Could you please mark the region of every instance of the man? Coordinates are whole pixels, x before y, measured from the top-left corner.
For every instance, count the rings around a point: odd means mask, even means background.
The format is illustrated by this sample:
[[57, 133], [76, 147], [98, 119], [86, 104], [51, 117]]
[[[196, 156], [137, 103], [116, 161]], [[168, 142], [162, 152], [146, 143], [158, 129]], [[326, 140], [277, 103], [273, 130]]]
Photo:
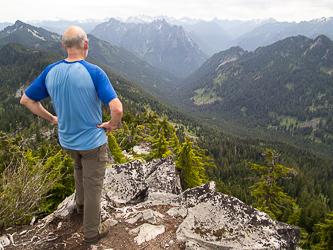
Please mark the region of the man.
[[[84, 243], [93, 244], [108, 233], [111, 225], [106, 221], [101, 224], [100, 207], [102, 189], [107, 159], [107, 137], [117, 125], [121, 119], [123, 110], [120, 102], [106, 74], [98, 67], [85, 61], [88, 54], [88, 40], [86, 34], [80, 27], [72, 26], [67, 29], [63, 36], [63, 47], [67, 50], [68, 58], [48, 66], [25, 92], [20, 102], [37, 115], [58, 125], [59, 140], [61, 145], [74, 161], [74, 175], [76, 191], [76, 199], [77, 213], [84, 213]], [[50, 96], [57, 116], [51, 114], [43, 108], [39, 101]], [[101, 102], [109, 104], [111, 118], [109, 122], [102, 123]]]

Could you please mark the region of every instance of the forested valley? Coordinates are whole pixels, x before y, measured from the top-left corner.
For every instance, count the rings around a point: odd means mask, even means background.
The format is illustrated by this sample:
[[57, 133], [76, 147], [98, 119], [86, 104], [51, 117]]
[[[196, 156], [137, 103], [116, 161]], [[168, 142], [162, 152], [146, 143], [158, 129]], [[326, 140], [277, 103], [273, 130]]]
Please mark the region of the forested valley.
[[[255, 205], [258, 200], [253, 194], [252, 186], [263, 181], [260, 174], [251, 169], [252, 164], [268, 166], [269, 162], [263, 154], [268, 149], [280, 154], [275, 163], [294, 170], [276, 179], [276, 185], [283, 188], [283, 192], [292, 199], [295, 203], [279, 204], [281, 208], [274, 215], [277, 219], [303, 228], [299, 246], [305, 249], [312, 249], [315, 245], [319, 249], [324, 230], [325, 220], [333, 207], [332, 194], [333, 161], [328, 157], [322, 157], [306, 149], [276, 140], [256, 139], [248, 137], [238, 137], [224, 131], [212, 123], [209, 125], [147, 93], [144, 89], [112, 71], [109, 67], [93, 58], [87, 58], [91, 61], [100, 65], [108, 75], [124, 107], [124, 114], [121, 125], [112, 134], [109, 138], [110, 149], [118, 149], [112, 153], [117, 163], [127, 162], [121, 152], [125, 150], [146, 161], [159, 157], [173, 156], [182, 179], [183, 188], [187, 188], [210, 181], [215, 181], [219, 191], [236, 197], [249, 205]], [[23, 162], [31, 169], [36, 161], [56, 170], [50, 179], [58, 181], [56, 186], [51, 180], [48, 192], [57, 194], [49, 198], [40, 200], [45, 212], [38, 211], [39, 216], [51, 212], [60, 201], [73, 192], [72, 165], [71, 161], [60, 149], [54, 137], [57, 132], [55, 126], [33, 115], [26, 108], [19, 104], [20, 96], [25, 89], [42, 71], [46, 66], [63, 58], [62, 55], [47, 51], [39, 51], [26, 47], [19, 43], [8, 43], [0, 49], [0, 128], [1, 134], [0, 143], [0, 169], [3, 178], [9, 166], [14, 167]], [[152, 144], [153, 148], [150, 154], [141, 156], [135, 154], [131, 148], [143, 142]], [[29, 214], [20, 221], [7, 221], [7, 225], [28, 222], [33, 214]], [[49, 111], [54, 112], [49, 98], [42, 103]], [[110, 119], [107, 107], [103, 105], [103, 120]], [[181, 163], [190, 159], [192, 168], [186, 170]], [[3, 200], [10, 201], [3, 188], [0, 193]], [[330, 102], [331, 95], [325, 91], [325, 105]], [[1, 214], [7, 203], [0, 203], [0, 216], [9, 214]], [[322, 129], [329, 127], [330, 120], [320, 125]], [[248, 112], [248, 116], [255, 115]]]
[[266, 47], [260, 47], [253, 52], [248, 52], [239, 47], [234, 47], [216, 54], [209, 59], [195, 72], [184, 80], [176, 93], [174, 102], [178, 102], [181, 107], [212, 124], [218, 126], [235, 135], [286, 141], [292, 144], [312, 151], [325, 157], [331, 157], [333, 137], [332, 109], [333, 105], [332, 93], [333, 89], [332, 78], [333, 63], [332, 59], [333, 43], [329, 38], [322, 36], [312, 39], [302, 36], [288, 38]]

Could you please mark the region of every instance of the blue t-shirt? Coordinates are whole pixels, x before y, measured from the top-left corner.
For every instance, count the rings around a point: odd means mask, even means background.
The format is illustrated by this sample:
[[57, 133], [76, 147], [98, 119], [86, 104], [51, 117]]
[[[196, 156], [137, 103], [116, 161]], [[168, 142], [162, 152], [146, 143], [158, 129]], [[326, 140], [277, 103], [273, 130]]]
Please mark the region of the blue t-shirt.
[[50, 96], [58, 119], [58, 129], [60, 144], [65, 148], [77, 150], [89, 150], [100, 146], [107, 142], [107, 138], [103, 128], [96, 128], [102, 123], [101, 102], [108, 104], [112, 100], [117, 96], [107, 76], [102, 69], [97, 66], [84, 61], [69, 62], [62, 60], [47, 67], [41, 74], [25, 92], [28, 97], [36, 102]]

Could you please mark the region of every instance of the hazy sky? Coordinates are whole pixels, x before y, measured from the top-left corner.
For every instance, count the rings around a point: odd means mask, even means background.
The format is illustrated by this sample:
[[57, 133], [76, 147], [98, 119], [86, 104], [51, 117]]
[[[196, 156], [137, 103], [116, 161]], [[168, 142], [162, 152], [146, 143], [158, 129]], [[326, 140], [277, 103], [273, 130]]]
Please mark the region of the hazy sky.
[[193, 18], [199, 18], [210, 21], [215, 17], [219, 19], [240, 20], [247, 20], [268, 18], [272, 17], [278, 21], [307, 21], [318, 18], [325, 17], [333, 17], [333, 0], [162, 0], [88, 0], [57, 0], [53, 1], [45, 0], [1, 0], [0, 18], [0, 22], [14, 22], [19, 19], [24, 22], [34, 20], [52, 20], [58, 18], [69, 20], [83, 20], [88, 18], [99, 19], [114, 17], [128, 17], [142, 14], [152, 16], [165, 15], [171, 17], [180, 18], [185, 16]]

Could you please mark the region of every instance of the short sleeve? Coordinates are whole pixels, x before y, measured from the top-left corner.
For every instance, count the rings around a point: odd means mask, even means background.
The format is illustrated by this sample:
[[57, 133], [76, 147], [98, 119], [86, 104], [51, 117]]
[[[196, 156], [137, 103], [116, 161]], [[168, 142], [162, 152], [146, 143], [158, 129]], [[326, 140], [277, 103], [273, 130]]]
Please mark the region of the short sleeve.
[[99, 78], [97, 86], [95, 84], [96, 90], [102, 102], [107, 104], [112, 100], [117, 97], [118, 97], [112, 85], [104, 71], [100, 70], [98, 80]]
[[46, 67], [45, 69], [36, 79], [29, 87], [25, 92], [26, 95], [31, 99], [35, 101], [39, 101], [48, 97], [49, 97], [49, 94], [46, 87], [45, 80], [48, 73], [52, 68], [58, 64], [63, 62], [65, 60], [60, 60], [62, 61], [59, 61]]
[[118, 97], [108, 77], [104, 71], [99, 67], [95, 65], [89, 63], [85, 61], [80, 61], [81, 65], [82, 63], [88, 71], [92, 79], [97, 93], [102, 102], [107, 104], [112, 100], [117, 97]]
[[49, 96], [49, 94], [46, 88], [45, 84], [45, 80], [46, 74], [45, 69], [29, 87], [25, 92], [26, 96], [35, 101], [39, 101]]

